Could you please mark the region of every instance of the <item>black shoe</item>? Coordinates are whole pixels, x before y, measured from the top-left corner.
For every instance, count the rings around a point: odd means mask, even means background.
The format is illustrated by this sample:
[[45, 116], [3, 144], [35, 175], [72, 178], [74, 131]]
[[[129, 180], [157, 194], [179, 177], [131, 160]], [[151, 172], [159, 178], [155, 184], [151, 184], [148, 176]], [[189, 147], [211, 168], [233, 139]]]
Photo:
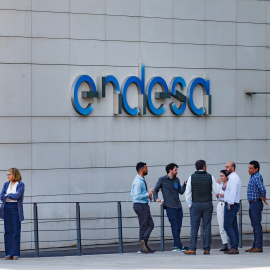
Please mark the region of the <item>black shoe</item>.
[[221, 252], [228, 251], [230, 249], [226, 248], [224, 248], [220, 249]]
[[153, 253], [157, 251], [155, 250], [153, 250], [147, 246], [148, 252], [149, 253]]

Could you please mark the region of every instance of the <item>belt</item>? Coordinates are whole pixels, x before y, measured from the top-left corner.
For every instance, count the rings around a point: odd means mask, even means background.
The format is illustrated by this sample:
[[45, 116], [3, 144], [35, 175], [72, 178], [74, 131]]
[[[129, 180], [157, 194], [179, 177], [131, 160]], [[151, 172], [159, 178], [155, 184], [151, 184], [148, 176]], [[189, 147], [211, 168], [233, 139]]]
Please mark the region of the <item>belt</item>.
[[133, 204], [138, 204], [143, 205], [141, 204], [145, 205], [143, 204], [148, 205], [148, 203], [140, 203], [136, 202]]
[[248, 202], [251, 203], [257, 201], [263, 201], [260, 199], [255, 199], [257, 200], [252, 200]]
[[17, 204], [17, 202], [5, 202], [5, 204]]
[[[240, 203], [235, 203], [231, 205], [236, 205]], [[228, 205], [227, 201], [226, 203], [225, 201], [225, 205]]]

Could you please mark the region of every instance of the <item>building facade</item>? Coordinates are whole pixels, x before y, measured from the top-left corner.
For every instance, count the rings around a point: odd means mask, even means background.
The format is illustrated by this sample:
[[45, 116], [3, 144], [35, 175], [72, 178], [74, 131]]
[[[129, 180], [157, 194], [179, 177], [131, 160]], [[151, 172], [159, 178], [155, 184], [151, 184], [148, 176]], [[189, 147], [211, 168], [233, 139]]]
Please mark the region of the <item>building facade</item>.
[[[197, 159], [206, 159], [208, 172], [217, 177], [227, 161], [232, 160], [237, 163], [237, 171], [243, 183], [242, 198], [246, 200], [246, 189], [249, 178], [247, 170], [249, 161], [255, 159], [261, 163], [261, 170], [268, 190], [270, 185], [267, 177], [270, 170], [270, 98], [265, 92], [270, 92], [270, 2], [251, 0], [88, 0], [0, 0], [0, 168], [1, 184], [6, 181], [6, 169], [16, 166], [21, 172], [26, 187], [25, 202], [51, 202], [47, 204], [38, 204], [38, 209], [41, 247], [72, 245], [76, 243], [75, 221], [75, 204], [63, 202], [109, 202], [101, 203], [81, 204], [82, 227], [95, 229], [82, 231], [83, 244], [110, 243], [117, 241], [117, 231], [110, 228], [117, 226], [117, 205], [114, 201], [130, 201], [130, 186], [136, 174], [135, 166], [138, 161], [145, 161], [149, 166], [148, 187], [153, 187], [160, 176], [165, 174], [165, 166], [172, 161], [179, 164], [179, 177], [182, 183], [195, 169], [194, 164]], [[187, 86], [176, 84], [176, 91], [188, 97], [188, 88], [195, 77], [209, 81], [211, 100], [211, 114], [194, 115], [188, 105], [180, 116], [171, 111], [169, 103], [174, 102], [178, 108], [181, 102], [171, 95], [167, 98], [157, 99], [158, 93], [164, 91], [164, 84], [154, 84], [151, 99], [154, 109], [165, 103], [166, 109], [162, 115], [153, 115], [148, 108], [143, 115], [143, 99], [135, 84], [131, 84], [126, 90], [126, 100], [131, 108], [139, 107], [141, 114], [130, 115], [123, 109], [121, 114], [115, 114], [118, 95], [111, 82], [105, 86], [105, 98], [98, 83], [99, 77], [114, 76], [117, 80], [122, 94], [126, 77], [135, 76], [141, 79], [141, 65], [145, 65], [145, 98], [148, 98], [148, 84], [154, 76], [162, 78], [171, 92], [170, 81], [181, 76]], [[96, 86], [99, 98], [82, 98], [82, 92], [96, 92], [84, 82], [79, 86], [77, 95], [80, 106], [85, 109], [90, 101], [95, 108], [88, 116], [77, 113], [72, 103], [76, 78], [83, 75], [89, 76]], [[33, 248], [33, 242], [32, 204], [25, 204], [25, 221], [23, 225], [22, 248]], [[198, 84], [194, 89], [193, 99], [196, 108], [208, 107], [203, 88]], [[132, 203], [122, 203], [123, 216], [134, 216]], [[124, 237], [134, 242], [139, 230], [125, 228]], [[124, 219], [124, 226], [137, 227], [137, 219]], [[159, 214], [159, 206], [153, 202], [151, 206], [153, 214]], [[161, 230], [155, 229], [152, 235], [158, 237]], [[183, 235], [189, 235], [189, 227], [183, 229]], [[247, 96], [246, 92], [264, 92]], [[246, 225], [243, 230], [251, 232], [251, 227]], [[188, 214], [188, 209], [184, 203], [184, 212]], [[187, 218], [184, 225], [190, 225]], [[213, 233], [219, 233], [216, 226]]]

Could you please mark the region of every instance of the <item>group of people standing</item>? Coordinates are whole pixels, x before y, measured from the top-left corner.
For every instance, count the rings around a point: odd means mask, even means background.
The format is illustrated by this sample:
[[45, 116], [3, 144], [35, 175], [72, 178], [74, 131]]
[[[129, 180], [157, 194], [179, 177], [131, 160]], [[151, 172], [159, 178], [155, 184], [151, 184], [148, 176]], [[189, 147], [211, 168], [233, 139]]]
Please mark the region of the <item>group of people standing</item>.
[[[241, 180], [235, 171], [236, 167], [235, 163], [231, 161], [226, 163], [225, 170], [220, 170], [220, 179], [216, 179], [206, 171], [206, 163], [203, 159], [195, 162], [196, 171], [181, 185], [177, 176], [178, 170], [178, 164], [171, 163], [166, 166], [166, 175], [160, 177], [154, 189], [148, 190], [145, 177], [148, 173], [147, 163], [139, 162], [136, 167], [137, 173], [132, 185], [131, 192], [133, 203], [133, 208], [138, 217], [140, 229], [139, 234], [141, 252], [146, 253], [156, 252], [148, 246], [149, 237], [154, 227], [154, 223], [151, 215], [149, 203], [153, 200], [159, 203], [164, 203], [168, 219], [171, 225], [172, 236], [174, 240], [173, 251], [181, 251], [188, 255], [196, 255], [196, 250], [197, 238], [201, 220], [203, 224], [204, 236], [203, 243], [204, 255], [210, 255], [211, 237], [211, 225], [213, 209], [212, 196], [215, 195], [218, 201], [217, 208], [217, 215], [223, 247], [220, 251], [222, 251], [228, 255], [239, 254], [239, 236], [237, 220], [237, 214], [240, 208], [241, 184]], [[263, 235], [261, 223], [262, 218], [263, 202], [268, 205], [266, 197], [266, 190], [263, 183], [263, 178], [259, 172], [260, 166], [257, 161], [250, 161], [248, 170], [250, 178], [247, 190], [247, 197], [249, 204], [249, 215], [253, 229], [254, 239], [253, 245], [250, 249], [244, 250], [247, 252], [263, 252]], [[190, 211], [190, 221], [191, 227], [189, 248], [182, 244], [180, 236], [183, 216], [183, 212], [179, 194], [185, 194], [185, 199]], [[164, 202], [157, 196], [161, 189]], [[230, 249], [228, 244], [229, 237]]]

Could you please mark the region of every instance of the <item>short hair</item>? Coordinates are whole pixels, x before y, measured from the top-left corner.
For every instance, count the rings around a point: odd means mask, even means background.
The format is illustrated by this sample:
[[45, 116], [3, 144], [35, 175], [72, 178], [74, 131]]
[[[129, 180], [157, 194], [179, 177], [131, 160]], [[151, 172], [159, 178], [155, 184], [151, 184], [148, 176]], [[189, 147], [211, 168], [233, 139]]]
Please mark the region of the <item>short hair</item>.
[[7, 171], [11, 173], [13, 177], [13, 181], [20, 182], [22, 179], [21, 175], [18, 169], [16, 168], [9, 168], [11, 169], [7, 169], [9, 170]]
[[166, 168], [166, 172], [169, 173], [169, 171], [174, 169], [174, 167], [177, 167], [178, 169], [178, 165], [174, 163], [171, 163], [167, 165]]
[[220, 173], [223, 173], [227, 178], [229, 174], [228, 174], [226, 170], [220, 170]]
[[257, 168], [259, 172], [260, 168], [260, 165], [258, 161], [252, 160], [249, 164], [253, 165], [256, 170]]
[[232, 161], [231, 160], [231, 165], [234, 169], [235, 171], [236, 167], [236, 164]]
[[137, 172], [139, 172], [141, 168], [142, 168], [147, 164], [143, 162], [139, 162], [138, 164], [137, 162], [136, 168]]
[[195, 166], [197, 170], [202, 170], [205, 165], [206, 167], [206, 162], [203, 160], [198, 160], [197, 162], [196, 160]]

